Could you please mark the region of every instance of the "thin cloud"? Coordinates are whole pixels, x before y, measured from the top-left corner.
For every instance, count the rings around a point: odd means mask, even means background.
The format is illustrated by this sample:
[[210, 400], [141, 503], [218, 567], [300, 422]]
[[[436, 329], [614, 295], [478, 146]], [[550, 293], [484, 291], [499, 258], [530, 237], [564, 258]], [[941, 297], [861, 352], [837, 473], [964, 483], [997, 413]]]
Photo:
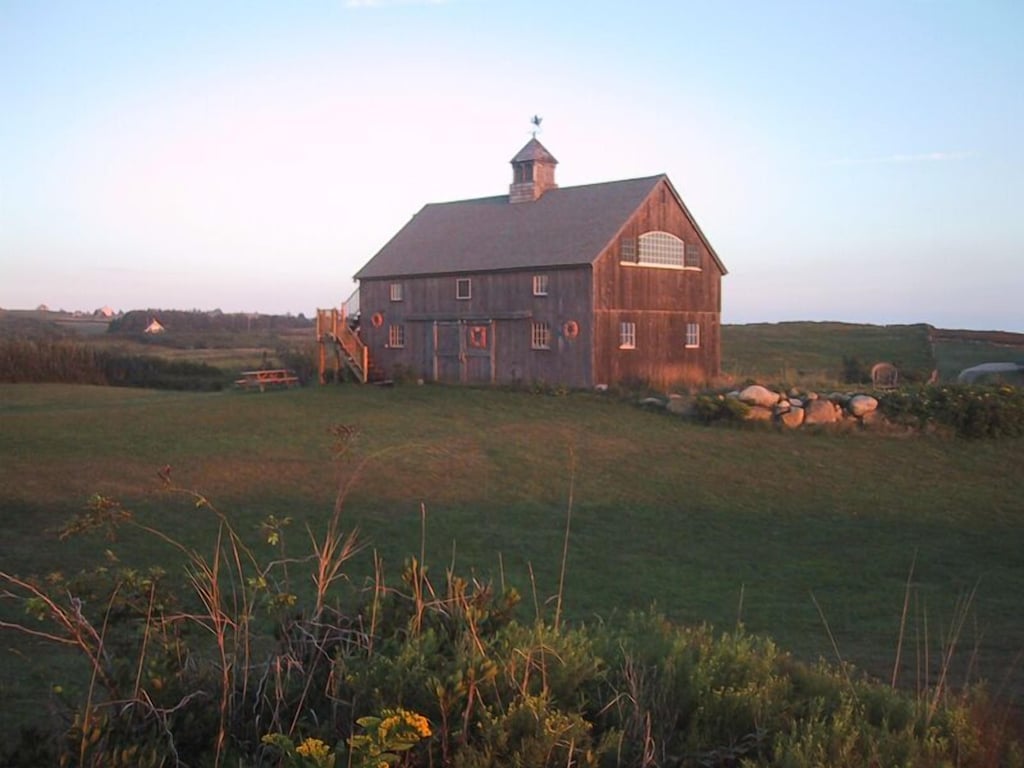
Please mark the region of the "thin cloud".
[[927, 163], [966, 160], [974, 157], [978, 154], [973, 150], [965, 151], [941, 151], [911, 154], [896, 153], [891, 155], [863, 158], [843, 158], [832, 162], [831, 165], [872, 165], [895, 164]]

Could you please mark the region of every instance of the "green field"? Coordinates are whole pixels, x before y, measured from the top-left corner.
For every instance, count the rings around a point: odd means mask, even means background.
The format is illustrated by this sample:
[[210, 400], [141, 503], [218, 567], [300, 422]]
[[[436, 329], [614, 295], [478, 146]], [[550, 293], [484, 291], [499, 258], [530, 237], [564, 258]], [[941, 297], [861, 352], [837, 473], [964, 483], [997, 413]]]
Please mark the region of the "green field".
[[[569, 617], [583, 622], [654, 604], [674, 619], [731, 628], [738, 620], [805, 658], [835, 657], [816, 599], [844, 659], [887, 679], [891, 673], [908, 575], [914, 562], [903, 682], [914, 686], [927, 647], [934, 663], [959, 601], [976, 588], [955, 668], [957, 682], [984, 676], [1003, 692], [1024, 693], [1024, 623], [1019, 606], [1024, 589], [1024, 443], [780, 432], [702, 427], [607, 396], [581, 393], [561, 397], [506, 391], [437, 387], [326, 387], [258, 394], [189, 394], [60, 385], [2, 385], [0, 389], [0, 511], [8, 534], [0, 542], [1, 569], [19, 573], [69, 572], [98, 561], [111, 543], [101, 540], [58, 541], [55, 530], [97, 492], [119, 499], [142, 519], [193, 546], [208, 550], [214, 521], [210, 512], [162, 489], [156, 470], [169, 464], [175, 484], [202, 492], [258, 545], [257, 526], [266, 515], [292, 516], [291, 543], [306, 547], [305, 525], [321, 530], [343, 487], [344, 520], [395, 577], [405, 557], [420, 550], [421, 504], [426, 511], [427, 564], [518, 585], [530, 612], [556, 592], [570, 491], [573, 497], [565, 602]], [[18, 699], [26, 679], [46, 684], [47, 658], [25, 658], [25, 649], [6, 636], [0, 694]], [[113, 544], [126, 563], [179, 565], [165, 545], [134, 537]], [[351, 579], [358, 584], [373, 571], [368, 550], [352, 562]], [[356, 435], [340, 458], [336, 426], [352, 427]]]
[[[1024, 334], [993, 332], [941, 330], [925, 324], [887, 326], [830, 322], [785, 322], [772, 324], [723, 325], [722, 330], [722, 371], [735, 380], [756, 379], [768, 383], [831, 386], [844, 383], [844, 362], [855, 361], [866, 371], [876, 362], [888, 362], [896, 365], [904, 381], [925, 382], [934, 370], [942, 382], [955, 381], [961, 369], [987, 362], [1024, 362]], [[1021, 376], [1011, 376], [1006, 379], [1012, 383], [1021, 383]]]

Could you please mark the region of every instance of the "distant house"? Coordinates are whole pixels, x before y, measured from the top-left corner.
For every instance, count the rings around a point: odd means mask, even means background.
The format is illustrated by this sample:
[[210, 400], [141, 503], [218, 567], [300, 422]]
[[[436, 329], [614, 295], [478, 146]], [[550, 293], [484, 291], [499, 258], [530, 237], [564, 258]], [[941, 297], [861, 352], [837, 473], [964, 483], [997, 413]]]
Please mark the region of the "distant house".
[[98, 317], [106, 318], [110, 318], [114, 317], [115, 313], [112, 307], [108, 305], [96, 310], [93, 314]]
[[427, 205], [358, 272], [362, 341], [367, 345], [370, 368], [384, 374], [401, 369], [427, 379], [460, 383], [548, 382], [583, 387], [643, 380], [657, 386], [705, 382], [719, 374], [721, 289], [725, 266], [666, 175], [561, 188], [554, 183], [557, 161], [535, 137], [511, 160], [513, 179], [507, 195]]
[[144, 334], [157, 334], [164, 333], [166, 329], [157, 319], [153, 318], [144, 330]]

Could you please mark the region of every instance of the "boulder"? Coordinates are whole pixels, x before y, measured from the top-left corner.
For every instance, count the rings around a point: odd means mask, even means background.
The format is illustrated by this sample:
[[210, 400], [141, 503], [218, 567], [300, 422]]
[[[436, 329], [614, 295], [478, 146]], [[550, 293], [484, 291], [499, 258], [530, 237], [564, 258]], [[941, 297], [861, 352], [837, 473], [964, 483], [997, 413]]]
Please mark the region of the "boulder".
[[757, 405], [752, 405], [748, 410], [744, 417], [744, 420], [749, 421], [770, 421], [773, 417], [773, 412], [771, 408]]
[[789, 428], [798, 428], [804, 423], [805, 417], [805, 410], [801, 407], [792, 407], [787, 411], [779, 414], [778, 419], [783, 426]]
[[868, 395], [859, 394], [854, 396], [847, 402], [846, 407], [851, 414], [857, 417], [862, 417], [866, 414], [874, 411], [878, 408], [878, 403], [877, 399]]
[[780, 398], [779, 394], [768, 389], [760, 385], [751, 385], [740, 391], [739, 398], [741, 401], [750, 405], [765, 407], [769, 407], [773, 406], [778, 402]]
[[805, 410], [804, 425], [828, 424], [832, 424], [839, 420], [841, 409], [827, 399], [811, 399], [807, 404]]

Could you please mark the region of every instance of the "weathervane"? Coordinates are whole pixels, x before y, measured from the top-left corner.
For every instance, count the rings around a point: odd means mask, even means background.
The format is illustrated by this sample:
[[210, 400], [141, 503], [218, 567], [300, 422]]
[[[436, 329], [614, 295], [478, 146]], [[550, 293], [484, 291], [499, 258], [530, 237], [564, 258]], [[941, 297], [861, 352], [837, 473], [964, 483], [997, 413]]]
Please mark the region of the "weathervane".
[[530, 121], [534, 128], [532, 131], [532, 137], [536, 138], [537, 133], [541, 131], [541, 125], [543, 118], [535, 114]]

